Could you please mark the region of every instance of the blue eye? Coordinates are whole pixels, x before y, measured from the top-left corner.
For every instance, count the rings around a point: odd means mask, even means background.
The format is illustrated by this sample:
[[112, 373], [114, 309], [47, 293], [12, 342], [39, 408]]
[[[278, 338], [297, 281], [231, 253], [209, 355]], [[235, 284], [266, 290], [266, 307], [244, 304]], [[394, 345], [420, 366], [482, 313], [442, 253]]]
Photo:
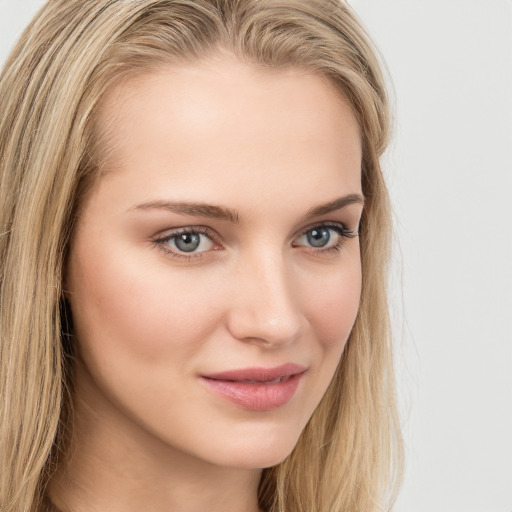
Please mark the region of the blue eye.
[[204, 252], [213, 249], [214, 243], [211, 238], [204, 233], [193, 231], [183, 231], [171, 235], [157, 241], [157, 242], [168, 247], [166, 249], [178, 254], [183, 253], [188, 254]]
[[[173, 257], [189, 259], [202, 256], [206, 252], [222, 249], [216, 241], [216, 234], [206, 227], [197, 226], [193, 227], [180, 228], [154, 241], [155, 245]], [[339, 251], [347, 240], [358, 236], [357, 230], [351, 231], [341, 224], [322, 224], [311, 227], [303, 232], [293, 243], [292, 247], [300, 247], [309, 248], [320, 254]]]
[[329, 242], [331, 238], [331, 230], [327, 228], [323, 227], [321, 228], [314, 228], [306, 232], [305, 236], [306, 236], [307, 241], [311, 246], [316, 247], [325, 247]]
[[343, 225], [333, 224], [313, 226], [306, 231], [297, 239], [296, 246], [302, 246], [314, 248], [320, 250], [320, 251], [339, 250], [343, 243], [349, 238], [353, 238], [357, 236], [357, 232], [348, 231]]
[[192, 252], [196, 250], [200, 246], [201, 240], [200, 235], [196, 234], [190, 234], [186, 233], [186, 234], [177, 235], [172, 239], [176, 248], [184, 252]]

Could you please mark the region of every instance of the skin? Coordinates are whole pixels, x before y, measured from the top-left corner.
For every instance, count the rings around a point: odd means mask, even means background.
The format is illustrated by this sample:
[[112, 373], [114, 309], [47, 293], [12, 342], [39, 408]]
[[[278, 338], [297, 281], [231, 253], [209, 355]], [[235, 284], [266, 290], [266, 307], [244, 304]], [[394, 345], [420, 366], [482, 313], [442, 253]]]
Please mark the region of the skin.
[[[329, 228], [330, 241], [326, 248], [312, 248], [305, 231], [328, 222], [356, 233], [363, 205], [359, 202], [305, 219], [310, 209], [351, 194], [361, 195], [361, 147], [357, 122], [347, 102], [326, 79], [296, 68], [272, 71], [245, 64], [224, 53], [213, 58], [185, 65], [165, 67], [121, 84], [108, 92], [101, 106], [98, 129], [110, 141], [109, 165], [86, 198], [72, 239], [64, 286], [71, 305], [79, 352], [76, 368], [75, 442], [67, 461], [51, 482], [49, 496], [60, 509], [78, 511], [226, 512], [257, 511], [257, 489], [262, 469], [279, 463], [290, 453], [332, 379], [357, 314], [361, 288], [359, 238], [344, 238]], [[294, 395], [285, 405], [266, 411], [248, 410], [214, 394], [200, 382], [199, 375], [248, 367], [270, 368], [291, 362], [307, 368]], [[236, 211], [238, 222], [138, 205], [160, 201], [205, 203]], [[169, 237], [177, 228], [205, 227], [209, 230], [190, 260], [180, 253]], [[329, 247], [341, 241], [338, 251]]]

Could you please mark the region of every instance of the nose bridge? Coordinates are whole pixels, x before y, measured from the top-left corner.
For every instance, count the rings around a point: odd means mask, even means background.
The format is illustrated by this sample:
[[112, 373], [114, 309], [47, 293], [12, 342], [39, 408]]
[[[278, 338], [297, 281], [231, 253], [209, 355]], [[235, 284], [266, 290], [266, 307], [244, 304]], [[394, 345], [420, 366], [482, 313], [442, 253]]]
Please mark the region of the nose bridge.
[[230, 330], [235, 337], [246, 340], [250, 339], [259, 340], [268, 344], [280, 344], [292, 342], [299, 335], [301, 324], [301, 314], [294, 293], [290, 266], [286, 262], [282, 251], [274, 249], [253, 251], [248, 257], [241, 259], [236, 272], [237, 290], [235, 302], [231, 311], [230, 324]]

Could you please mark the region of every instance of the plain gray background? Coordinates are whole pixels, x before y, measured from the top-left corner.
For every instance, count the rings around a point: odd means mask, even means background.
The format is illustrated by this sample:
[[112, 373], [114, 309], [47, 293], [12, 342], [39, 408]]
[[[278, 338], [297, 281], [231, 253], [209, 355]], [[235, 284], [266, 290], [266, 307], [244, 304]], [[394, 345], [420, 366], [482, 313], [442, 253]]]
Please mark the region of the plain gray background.
[[[395, 139], [383, 161], [395, 209], [396, 241], [391, 284], [401, 407], [407, 451], [406, 479], [394, 512], [512, 512], [512, 2], [508, 0], [353, 0], [349, 2], [364, 21], [386, 60], [395, 90], [396, 124]], [[39, 0], [0, 0], [0, 63], [4, 60], [13, 43], [43, 1]]]

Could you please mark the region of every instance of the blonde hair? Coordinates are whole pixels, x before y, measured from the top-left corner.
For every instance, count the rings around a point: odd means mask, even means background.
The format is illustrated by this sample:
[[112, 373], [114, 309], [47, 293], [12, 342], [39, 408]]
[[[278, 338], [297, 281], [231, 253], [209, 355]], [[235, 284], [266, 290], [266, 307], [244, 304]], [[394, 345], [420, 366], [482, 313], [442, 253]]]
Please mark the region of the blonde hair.
[[274, 512], [366, 512], [389, 509], [401, 475], [401, 441], [396, 409], [386, 287], [390, 234], [390, 208], [379, 162], [389, 138], [389, 110], [384, 81], [376, 54], [363, 27], [349, 6], [338, 0], [49, 0], [27, 28], [8, 59], [0, 79], [0, 397], [0, 505], [2, 512], [39, 511], [47, 482], [66, 449], [72, 418], [70, 359], [72, 355], [62, 303], [62, 274], [77, 208], [91, 178], [101, 166], [101, 141], [95, 139], [94, 123], [97, 107], [105, 91], [119, 80], [177, 61], [193, 61], [226, 49], [246, 63], [278, 69], [295, 65], [329, 78], [351, 105], [360, 126], [363, 147], [362, 186], [366, 201], [360, 232], [363, 284], [359, 315], [332, 383], [289, 457], [278, 465], [263, 472], [259, 493], [261, 508]]

